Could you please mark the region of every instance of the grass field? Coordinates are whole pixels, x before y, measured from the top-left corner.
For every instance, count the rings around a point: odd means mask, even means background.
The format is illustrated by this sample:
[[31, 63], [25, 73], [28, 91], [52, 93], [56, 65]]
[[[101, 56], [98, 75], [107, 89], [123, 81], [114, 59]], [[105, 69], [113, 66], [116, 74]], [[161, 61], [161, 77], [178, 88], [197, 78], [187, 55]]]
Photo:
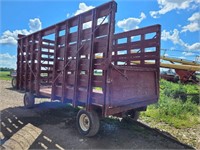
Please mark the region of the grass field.
[[8, 71], [0, 71], [0, 80], [7, 80], [8, 81], [12, 79], [10, 75], [10, 72]]
[[200, 112], [200, 108], [199, 103], [200, 105], [199, 98], [200, 100], [199, 90], [199, 86], [194, 84], [182, 84], [174, 83], [163, 80], [161, 80], [160, 85], [160, 96], [159, 100], [157, 104], [150, 105], [147, 110], [147, 111], [142, 113], [141, 117], [145, 117], [153, 118], [155, 121], [160, 122], [164, 122], [173, 126], [177, 128], [185, 128], [192, 127], [198, 124], [200, 124], [200, 120], [199, 116]]

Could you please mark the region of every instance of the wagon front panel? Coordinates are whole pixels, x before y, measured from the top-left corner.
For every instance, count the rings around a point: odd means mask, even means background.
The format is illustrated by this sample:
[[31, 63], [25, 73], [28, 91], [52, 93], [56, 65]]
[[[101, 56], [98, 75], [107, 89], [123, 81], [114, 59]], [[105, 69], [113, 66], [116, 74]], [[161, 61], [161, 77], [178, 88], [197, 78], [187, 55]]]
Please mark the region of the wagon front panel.
[[109, 95], [109, 99], [107, 115], [120, 113], [129, 110], [138, 108], [145, 107], [150, 104], [157, 102], [159, 95], [159, 78], [160, 56], [160, 25], [155, 25], [147, 27], [126, 32], [117, 34], [114, 35], [112, 58], [112, 62], [110, 68], [111, 70], [110, 77], [107, 81], [107, 84], [110, 88]]

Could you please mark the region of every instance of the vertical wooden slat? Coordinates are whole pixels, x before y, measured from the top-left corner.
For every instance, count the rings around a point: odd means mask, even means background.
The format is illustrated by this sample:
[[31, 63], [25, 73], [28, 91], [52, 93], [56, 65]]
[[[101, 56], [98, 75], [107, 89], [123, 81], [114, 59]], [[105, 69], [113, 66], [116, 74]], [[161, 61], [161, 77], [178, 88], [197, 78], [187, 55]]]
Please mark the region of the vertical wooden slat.
[[[114, 3], [110, 3], [110, 10], [111, 10], [109, 15], [109, 19], [108, 34], [108, 41], [109, 41], [107, 45], [106, 59], [107, 58], [108, 58], [108, 62], [111, 63], [112, 57], [113, 38], [114, 33], [115, 19], [116, 4]], [[104, 104], [102, 110], [103, 116], [106, 116], [110, 105], [110, 90], [111, 78], [110, 80], [111, 76], [111, 71], [110, 64], [107, 64], [110, 66], [108, 66], [106, 71], [105, 72], [105, 77], [103, 82], [104, 84], [103, 92], [104, 94]]]
[[52, 86], [51, 100], [54, 100], [55, 98], [56, 83], [58, 81], [55, 79], [59, 78], [56, 76], [60, 75], [57, 73], [57, 56], [58, 50], [57, 52], [58, 48], [58, 40], [59, 32], [59, 28], [57, 25], [55, 28], [55, 38], [54, 53], [54, 60], [53, 71]]
[[[131, 37], [129, 37], [131, 36], [127, 37], [127, 44], [129, 45], [131, 42]], [[128, 46], [127, 53], [128, 54], [132, 53], [131, 52], [130, 46], [129, 48]], [[127, 60], [126, 64], [129, 65], [130, 65], [130, 60]]]
[[[48, 78], [47, 82], [50, 83], [50, 73], [48, 73], [47, 78]], [[48, 55], [48, 59], [50, 59], [50, 55]], [[48, 61], [48, 66], [50, 63], [50, 61]], [[48, 46], [50, 46], [50, 43], [48, 43]], [[50, 52], [50, 49], [48, 49], [48, 52]]]
[[[156, 52], [157, 60], [156, 59], [157, 72], [156, 70], [157, 74], [155, 72], [156, 76], [155, 74], [155, 79], [159, 79], [160, 73], [160, 48], [161, 42], [160, 44], [161, 40], [160, 42], [161, 36], [161, 31], [160, 33], [161, 29], [161, 26], [159, 26], [157, 32], [156, 33], [156, 37], [158, 40], [158, 42], [156, 48]], [[159, 85], [159, 80], [155, 80], [157, 81], [156, 84], [157, 87], [155, 88], [157, 88], [156, 95], [159, 95], [160, 90]]]
[[[119, 44], [118, 43], [118, 40], [116, 38], [114, 41], [115, 45]], [[113, 56], [117, 55], [117, 52], [115, 51], [113, 51], [114, 55]], [[117, 65], [117, 61], [114, 61], [114, 65]]]
[[17, 54], [17, 81], [16, 79], [17, 83], [17, 89], [21, 88], [20, 87], [20, 86], [19, 82], [20, 84], [21, 73], [20, 71], [21, 67], [20, 69], [21, 63], [20, 64], [21, 58], [20, 54], [21, 48], [21, 40], [18, 40]]
[[23, 69], [23, 56], [24, 58], [23, 53], [23, 43], [24, 39], [19, 40], [21, 41], [20, 44], [20, 53], [21, 51], [20, 60], [20, 80], [19, 78], [20, 82], [19, 80], [19, 87], [21, 91], [23, 88], [23, 72], [24, 74]]
[[89, 50], [90, 54], [89, 53], [90, 57], [90, 62], [88, 76], [88, 83], [87, 87], [88, 87], [87, 95], [87, 99], [86, 110], [89, 111], [91, 110], [92, 91], [93, 89], [92, 85], [93, 77], [93, 72], [94, 68], [93, 70], [94, 64], [93, 65], [94, 60], [93, 62], [94, 58], [94, 35], [95, 37], [94, 33], [97, 22], [96, 13], [96, 9], [92, 11], [92, 17], [93, 15], [92, 22], [92, 33], [94, 34], [91, 34], [91, 38]]
[[28, 66], [29, 68], [28, 63], [28, 56], [29, 42], [29, 37], [26, 37], [25, 39], [25, 43], [26, 49], [25, 47], [26, 52], [25, 63], [25, 91], [27, 91], [27, 87], [28, 87], [27, 83], [28, 77]]
[[[68, 38], [69, 32], [68, 21], [66, 21], [65, 34], [65, 42], [64, 57], [64, 67], [68, 61], [68, 58], [67, 60], [68, 56], [67, 54], [68, 50]], [[63, 76], [62, 91], [62, 99], [60, 100], [64, 101], [65, 97], [66, 83], [66, 77], [67, 73], [66, 72], [66, 68], [64, 68]]]
[[35, 78], [36, 82], [36, 85], [35, 83], [36, 87], [35, 89], [36, 91], [36, 95], [39, 95], [40, 90], [39, 92], [40, 88], [40, 82], [41, 78], [40, 80], [41, 66], [41, 56], [42, 46], [41, 48], [42, 44], [42, 34], [40, 31], [39, 36], [39, 44], [38, 51], [37, 60], [36, 79]]
[[[145, 50], [145, 45], [141, 45], [141, 54], [142, 52], [141, 59], [141, 65], [144, 66], [144, 58], [145, 60], [144, 56]], [[143, 34], [145, 33], [141, 34], [141, 42], [144, 42], [145, 40], [145, 34]]]
[[156, 55], [157, 57], [156, 64], [158, 67], [158, 72], [160, 75], [160, 68], [159, 70], [160, 62], [160, 44], [161, 46], [160, 41], [161, 31], [160, 33], [161, 29], [161, 28], [160, 25], [156, 33], [156, 37], [158, 40], [156, 48]]
[[78, 91], [78, 86], [79, 88], [78, 83], [78, 78], [80, 73], [79, 69], [80, 55], [79, 56], [80, 49], [79, 49], [81, 45], [81, 37], [82, 25], [81, 16], [78, 16], [78, 31], [77, 29], [78, 37], [77, 43], [76, 54], [77, 52], [76, 57], [76, 63], [75, 78], [74, 91], [73, 100], [72, 105], [73, 103], [73, 107], [76, 107], [77, 103]]
[[34, 37], [34, 33], [31, 37], [31, 41], [32, 41], [30, 48], [30, 54], [31, 56], [30, 57], [31, 61], [30, 68], [31, 66], [30, 71], [30, 79], [29, 88], [32, 93], [33, 91], [33, 87], [34, 81], [33, 83], [34, 74], [33, 76], [34, 71], [33, 73], [34, 60], [34, 56], [33, 58], [34, 52], [34, 42], [35, 44]]

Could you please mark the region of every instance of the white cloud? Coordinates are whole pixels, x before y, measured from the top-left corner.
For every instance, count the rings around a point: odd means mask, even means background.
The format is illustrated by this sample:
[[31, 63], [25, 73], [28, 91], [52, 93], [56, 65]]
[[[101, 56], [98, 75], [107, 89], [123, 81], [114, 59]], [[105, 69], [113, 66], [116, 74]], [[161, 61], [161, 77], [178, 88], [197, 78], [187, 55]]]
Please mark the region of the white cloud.
[[191, 56], [196, 55], [194, 53], [190, 52], [183, 52], [182, 54], [186, 56]]
[[193, 22], [185, 26], [183, 26], [183, 28], [182, 32], [191, 31], [189, 32], [194, 32], [200, 30], [200, 24], [197, 22]]
[[120, 28], [121, 28], [125, 31], [131, 30], [139, 28], [138, 26], [146, 17], [146, 15], [142, 12], [139, 18], [130, 18], [124, 19], [120, 21], [117, 22], [117, 26]]
[[198, 21], [199, 18], [200, 20], [200, 13], [198, 12], [194, 13], [189, 19], [188, 17], [188, 21], [192, 21], [190, 22], [194, 21]]
[[[71, 14], [69, 13], [68, 12], [66, 16], [67, 16], [68, 19], [70, 16], [75, 16], [87, 11], [91, 10], [92, 9], [96, 7], [92, 6], [88, 6], [84, 3], [79, 3], [79, 8], [76, 12]], [[92, 21], [88, 22], [84, 24], [83, 25], [83, 29], [86, 29], [91, 27], [92, 26], [92, 22], [90, 22]]]
[[169, 32], [165, 30], [163, 30], [161, 35], [161, 39], [165, 41], [170, 40], [174, 43], [172, 44], [178, 44], [182, 46], [184, 45], [184, 42], [180, 39], [179, 35], [179, 31], [177, 29], [173, 29], [175, 30]]
[[16, 45], [17, 43], [18, 34], [28, 35], [29, 34], [37, 31], [41, 29], [42, 28], [42, 24], [39, 18], [33, 18], [35, 19], [30, 19], [29, 22], [29, 26], [30, 30], [28, 31], [27, 29], [17, 30], [12, 31], [8, 30], [6, 30], [0, 38], [0, 44], [9, 44]]
[[195, 43], [190, 45], [191, 44], [186, 43], [179, 37], [179, 33], [181, 33], [176, 29], [172, 30], [174, 31], [169, 31], [163, 30], [161, 36], [161, 40], [165, 41], [169, 40], [174, 44], [176, 45], [177, 44], [189, 50], [199, 50], [200, 48], [200, 42]]
[[66, 17], [67, 15], [67, 19], [68, 18], [72, 16], [75, 16], [87, 11], [92, 9], [96, 7], [92, 6], [88, 6], [84, 3], [79, 3], [79, 9], [75, 11], [77, 12], [70, 14], [72, 13], [67, 13]]
[[182, 31], [180, 32], [186, 32], [187, 31], [194, 32], [200, 30], [200, 13], [198, 12], [194, 13], [189, 19], [188, 17], [188, 21], [191, 22], [187, 25], [182, 27]]
[[200, 2], [199, 0], [157, 0], [160, 10], [156, 11], [150, 11], [150, 15], [154, 18], [158, 18], [159, 16], [167, 13], [173, 10], [182, 10], [187, 9], [196, 8], [196, 7]]
[[25, 29], [22, 30], [16, 30], [12, 32], [8, 30], [4, 32], [2, 36], [0, 38], [0, 44], [9, 44], [16, 45], [17, 43], [18, 34], [21, 34], [26, 35], [31, 33]]
[[200, 50], [200, 42], [196, 43], [195, 43], [191, 45], [187, 44], [186, 43], [186, 47], [190, 50]]
[[79, 9], [76, 11], [74, 15], [76, 16], [77, 15], [89, 10], [94, 8], [94, 6], [88, 6], [84, 3], [80, 3], [79, 5]]
[[16, 67], [16, 63], [17, 59], [15, 55], [11, 55], [7, 53], [3, 53], [2, 55], [0, 52], [0, 67], [4, 67], [13, 68], [15, 69]]
[[33, 18], [35, 19], [31, 19], [30, 18], [29, 23], [30, 32], [34, 32], [40, 30], [41, 30], [42, 26], [42, 24], [39, 18]]

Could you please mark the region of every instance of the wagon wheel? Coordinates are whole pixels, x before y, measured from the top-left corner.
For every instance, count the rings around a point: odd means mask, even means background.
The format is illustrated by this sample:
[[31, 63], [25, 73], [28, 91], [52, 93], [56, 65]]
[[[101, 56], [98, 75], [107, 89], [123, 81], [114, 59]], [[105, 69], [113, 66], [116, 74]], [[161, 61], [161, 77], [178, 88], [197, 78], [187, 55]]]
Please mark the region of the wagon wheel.
[[100, 125], [99, 120], [99, 118], [96, 112], [95, 111], [89, 112], [84, 110], [80, 110], [77, 115], [76, 121], [77, 123], [78, 131], [83, 135], [89, 137], [96, 135], [99, 130]]
[[129, 118], [130, 118], [135, 121], [137, 121], [139, 118], [140, 112], [135, 110], [131, 110], [126, 112], [122, 115], [124, 115], [123, 118], [124, 121], [128, 119]]
[[29, 108], [28, 109], [33, 107], [35, 102], [35, 98], [33, 94], [29, 92], [26, 92], [24, 96], [24, 104], [25, 108]]
[[14, 77], [13, 76], [12, 81], [11, 83], [13, 88], [15, 89], [16, 87], [16, 77]]
[[133, 120], [137, 121], [139, 118], [140, 112], [139, 111], [136, 111], [132, 112], [130, 116]]

